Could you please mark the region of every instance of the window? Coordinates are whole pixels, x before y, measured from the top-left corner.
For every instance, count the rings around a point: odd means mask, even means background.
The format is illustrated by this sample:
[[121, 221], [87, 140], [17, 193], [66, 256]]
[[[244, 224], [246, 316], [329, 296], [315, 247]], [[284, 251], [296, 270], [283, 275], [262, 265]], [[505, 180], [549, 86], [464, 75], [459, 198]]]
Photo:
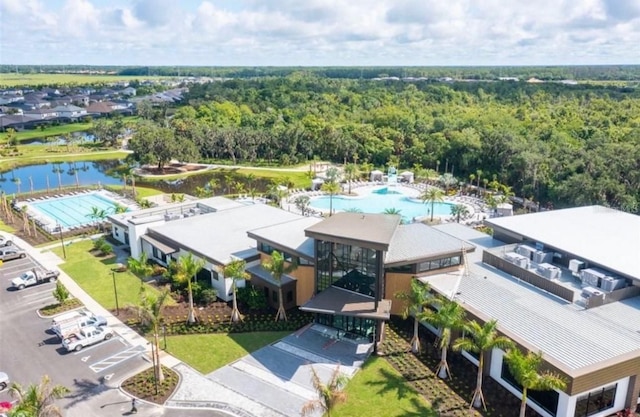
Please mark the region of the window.
[[288, 291], [286, 296], [286, 300], [289, 304], [289, 302], [293, 302], [293, 293], [290, 289], [290, 291]]
[[216, 281], [219, 281], [219, 275], [217, 271], [213, 270], [211, 270], [212, 279]]
[[457, 265], [460, 265], [461, 261], [460, 256], [454, 256], [452, 257], [442, 258], [440, 259], [422, 262], [418, 264], [418, 272], [422, 272], [439, 269], [446, 268]]
[[298, 265], [313, 265], [313, 262], [308, 260], [304, 258], [299, 258], [299, 262]]
[[409, 265], [405, 265], [393, 267], [386, 268], [386, 271], [392, 273], [413, 273], [414, 271], [414, 265], [410, 264]]
[[277, 291], [273, 291], [271, 292], [272, 296], [272, 300], [274, 303], [278, 302], [278, 293]]
[[613, 407], [615, 400], [617, 387], [617, 383], [615, 385], [606, 387], [589, 393], [586, 395], [579, 397], [576, 402], [576, 406], [575, 417], [586, 417], [595, 414]]
[[166, 255], [155, 247], [152, 246], [152, 253], [153, 257], [160, 260], [165, 263], [167, 262], [167, 258]]
[[258, 249], [259, 251], [267, 254], [271, 254], [274, 250], [274, 248], [267, 244], [262, 242], [259, 242], [258, 245]]
[[[553, 416], [557, 416], [557, 410], [559, 398], [559, 393], [556, 391], [536, 391], [528, 390], [528, 398], [534, 402], [543, 409]], [[508, 368], [507, 362], [503, 358], [502, 367], [501, 378], [518, 391], [522, 392], [522, 387], [518, 384]]]

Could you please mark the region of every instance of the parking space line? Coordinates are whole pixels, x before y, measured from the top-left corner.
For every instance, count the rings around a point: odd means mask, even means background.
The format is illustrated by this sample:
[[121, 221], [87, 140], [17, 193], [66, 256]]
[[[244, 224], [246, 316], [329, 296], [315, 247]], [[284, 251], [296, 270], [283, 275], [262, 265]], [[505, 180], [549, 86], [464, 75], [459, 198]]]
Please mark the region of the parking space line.
[[51, 288], [48, 288], [42, 291], [36, 292], [31, 291], [31, 292], [25, 294], [24, 292], [31, 290], [39, 289], [43, 290], [43, 287], [39, 287], [37, 286], [35, 287], [28, 287], [22, 290], [19, 290], [22, 292], [21, 297], [22, 298], [35, 297], [43, 294], [47, 294], [50, 295], [51, 293]]
[[117, 365], [142, 353], [146, 350], [143, 346], [134, 346], [130, 348], [104, 359], [89, 366], [90, 369], [96, 373], [98, 373]]
[[40, 303], [50, 299], [53, 300], [54, 297], [50, 294], [46, 296], [23, 303], [24, 304], [28, 305]]
[[121, 339], [118, 337], [112, 337], [112, 338], [88, 347], [84, 348], [77, 352], [72, 353], [75, 355], [83, 354], [86, 353], [86, 352], [101, 346], [105, 346], [105, 345], [114, 341], [117, 339]]

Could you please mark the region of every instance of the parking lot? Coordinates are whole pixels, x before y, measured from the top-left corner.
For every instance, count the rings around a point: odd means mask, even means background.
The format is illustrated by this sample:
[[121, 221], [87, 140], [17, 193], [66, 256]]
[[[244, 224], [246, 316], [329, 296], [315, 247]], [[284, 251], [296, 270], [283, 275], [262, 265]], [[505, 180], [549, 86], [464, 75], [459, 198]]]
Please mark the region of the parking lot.
[[[117, 380], [147, 363], [142, 354], [144, 347], [132, 346], [118, 336], [95, 345], [87, 347], [78, 352], [67, 352], [61, 345], [59, 338], [50, 330], [51, 318], [38, 317], [37, 310], [56, 301], [52, 294], [55, 283], [45, 283], [18, 290], [11, 288], [11, 280], [24, 272], [34, 269], [43, 271], [43, 268], [29, 256], [5, 262], [0, 267], [0, 371], [6, 372], [11, 380], [26, 385], [39, 382], [43, 374], [49, 375], [54, 383], [63, 385], [72, 390], [69, 404], [103, 390], [103, 385], [112, 379]], [[6, 389], [0, 393], [0, 402], [10, 399]]]

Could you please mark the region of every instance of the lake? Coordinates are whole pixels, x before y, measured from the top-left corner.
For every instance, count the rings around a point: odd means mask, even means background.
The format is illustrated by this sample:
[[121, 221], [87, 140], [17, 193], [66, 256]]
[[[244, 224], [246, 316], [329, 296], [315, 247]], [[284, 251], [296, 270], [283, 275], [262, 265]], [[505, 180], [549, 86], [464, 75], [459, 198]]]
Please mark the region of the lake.
[[47, 179], [50, 189], [55, 190], [60, 183], [63, 187], [76, 185], [76, 172], [78, 183], [82, 186], [86, 186], [98, 184], [113, 185], [122, 184], [122, 179], [107, 175], [108, 171], [118, 166], [122, 162], [116, 161], [83, 161], [39, 164], [19, 167], [7, 172], [0, 173], [0, 189], [8, 194], [18, 193], [18, 188], [22, 193], [31, 192], [31, 186], [29, 178], [33, 181], [33, 191], [47, 191]]
[[[65, 139], [61, 136], [50, 136], [48, 142], [44, 137], [31, 139], [26, 139], [21, 141], [19, 145], [40, 145], [59, 146], [66, 145]], [[71, 136], [75, 139], [75, 143], [79, 144], [86, 143], [93, 143], [95, 136], [88, 132], [81, 131], [71, 133]]]

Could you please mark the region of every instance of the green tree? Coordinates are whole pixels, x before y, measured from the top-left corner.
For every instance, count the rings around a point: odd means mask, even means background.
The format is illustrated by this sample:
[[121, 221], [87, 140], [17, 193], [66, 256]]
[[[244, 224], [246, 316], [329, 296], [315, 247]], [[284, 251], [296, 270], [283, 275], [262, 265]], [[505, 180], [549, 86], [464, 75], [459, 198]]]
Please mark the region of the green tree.
[[566, 382], [558, 375], [549, 371], [542, 372], [539, 368], [542, 361], [542, 352], [537, 353], [529, 352], [525, 355], [518, 348], [514, 348], [507, 351], [504, 358], [512, 375], [522, 388], [522, 400], [519, 415], [521, 417], [525, 417], [526, 410], [527, 394], [529, 390], [539, 391], [552, 390], [562, 390], [566, 388]]
[[143, 323], [150, 326], [153, 336], [153, 342], [155, 347], [154, 351], [155, 357], [154, 364], [155, 362], [154, 376], [160, 384], [164, 379], [159, 353], [160, 349], [159, 344], [160, 326], [163, 319], [163, 307], [170, 294], [170, 290], [167, 285], [159, 294], [147, 293], [142, 286], [142, 290], [140, 304], [137, 308]]
[[345, 178], [347, 180], [348, 184], [348, 194], [351, 194], [351, 190], [352, 182], [354, 179], [358, 177], [358, 169], [357, 165], [351, 163], [347, 163], [344, 168]]
[[9, 394], [18, 401], [11, 411], [11, 415], [17, 416], [34, 417], [63, 417], [62, 412], [58, 406], [54, 404], [55, 400], [63, 398], [66, 394], [71, 393], [69, 389], [61, 385], [52, 385], [50, 378], [45, 374], [39, 384], [32, 384], [25, 388], [21, 385], [17, 383], [12, 383], [9, 389]]
[[334, 195], [339, 193], [341, 190], [340, 184], [334, 181], [330, 181], [326, 182], [322, 185], [321, 190], [329, 194], [330, 198], [329, 216], [333, 215], [333, 199]]
[[301, 214], [304, 216], [310, 205], [310, 197], [306, 195], [300, 195], [295, 198], [294, 203], [297, 209], [300, 210]]
[[402, 315], [403, 319], [407, 319], [409, 316], [413, 316], [414, 322], [413, 336], [410, 342], [412, 353], [420, 353], [421, 347], [419, 336], [419, 318], [425, 306], [428, 306], [433, 299], [433, 295], [430, 291], [430, 287], [428, 284], [424, 284], [417, 279], [411, 279], [411, 287], [409, 292], [398, 292], [395, 294], [395, 298], [403, 302], [404, 307], [402, 311]]
[[469, 214], [469, 210], [467, 206], [463, 204], [454, 204], [456, 205], [452, 205], [450, 209], [451, 215], [455, 217], [458, 224], [460, 222], [460, 218], [468, 215]]
[[444, 197], [444, 192], [440, 189], [435, 187], [431, 187], [427, 186], [426, 190], [421, 194], [421, 200], [425, 203], [430, 203], [431, 209], [430, 220], [433, 221], [434, 213], [434, 206], [436, 202], [442, 202]]
[[437, 373], [440, 378], [447, 378], [451, 376], [448, 365], [447, 358], [448, 349], [451, 341], [451, 332], [462, 327], [465, 314], [464, 310], [460, 305], [455, 302], [443, 297], [436, 297], [431, 304], [434, 308], [434, 310], [429, 309], [422, 312], [419, 317], [421, 321], [425, 321], [440, 330], [439, 343], [441, 354], [440, 362], [437, 369]]
[[282, 287], [282, 276], [293, 272], [298, 266], [296, 262], [291, 262], [285, 266], [285, 262], [283, 254], [275, 250], [271, 255], [271, 260], [262, 262], [262, 267], [271, 274], [278, 287], [278, 297], [279, 305], [275, 319], [277, 321], [282, 320], [287, 321], [287, 316], [284, 307]]
[[246, 261], [239, 259], [234, 259], [222, 268], [223, 276], [232, 280], [232, 307], [231, 322], [237, 322], [242, 320], [242, 316], [239, 311], [237, 303], [237, 283], [241, 281], [250, 279], [250, 275], [245, 271], [246, 265]]
[[130, 271], [139, 277], [142, 281], [153, 273], [153, 268], [148, 262], [148, 257], [146, 252], [142, 251], [138, 258], [129, 257], [127, 261], [127, 265]]
[[187, 284], [188, 297], [189, 301], [189, 312], [187, 322], [192, 324], [196, 320], [193, 300], [192, 283], [192, 279], [195, 281], [197, 273], [204, 267], [205, 261], [199, 258], [195, 258], [191, 252], [186, 255], [180, 256], [177, 262], [175, 278], [179, 282]]
[[19, 143], [18, 139], [17, 138], [16, 130], [12, 128], [8, 128], [6, 131], [6, 136], [7, 144], [12, 147], [16, 147]]
[[486, 352], [490, 352], [495, 348], [505, 350], [513, 348], [513, 343], [509, 338], [499, 335], [497, 329], [497, 320], [491, 320], [482, 325], [479, 324], [475, 321], [466, 322], [463, 327], [464, 333], [463, 337], [456, 339], [452, 346], [454, 351], [464, 350], [473, 353], [477, 353], [479, 357], [479, 363], [476, 381], [476, 386], [471, 400], [470, 407], [480, 408], [482, 406], [486, 411], [486, 405], [482, 390], [484, 366], [484, 356]]
[[399, 215], [401, 214], [401, 210], [396, 208], [387, 208], [382, 212], [385, 214], [395, 215]]
[[91, 211], [87, 216], [87, 217], [94, 221], [100, 228], [102, 231], [103, 224], [105, 220], [109, 214], [106, 210], [95, 206], [91, 206]]
[[330, 417], [332, 412], [338, 404], [344, 403], [347, 399], [347, 395], [344, 388], [348, 382], [348, 377], [340, 372], [338, 365], [333, 372], [330, 379], [326, 384], [322, 382], [314, 367], [311, 367], [311, 378], [313, 387], [318, 394], [318, 398], [307, 402], [303, 407], [301, 412], [302, 416], [310, 415], [319, 410], [326, 416]]
[[63, 284], [59, 281], [56, 281], [56, 286], [52, 294], [59, 304], [65, 304], [69, 298], [70, 294], [69, 292]]

